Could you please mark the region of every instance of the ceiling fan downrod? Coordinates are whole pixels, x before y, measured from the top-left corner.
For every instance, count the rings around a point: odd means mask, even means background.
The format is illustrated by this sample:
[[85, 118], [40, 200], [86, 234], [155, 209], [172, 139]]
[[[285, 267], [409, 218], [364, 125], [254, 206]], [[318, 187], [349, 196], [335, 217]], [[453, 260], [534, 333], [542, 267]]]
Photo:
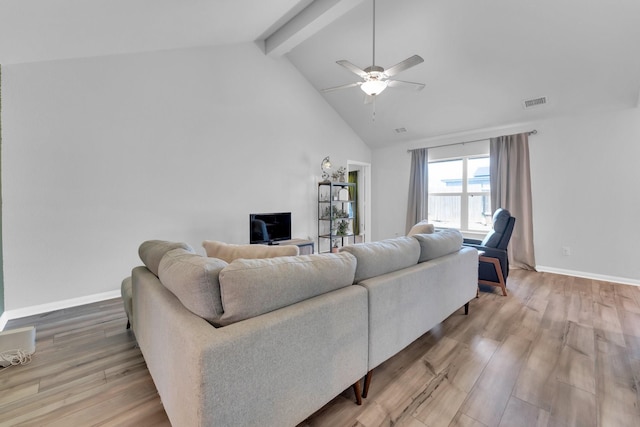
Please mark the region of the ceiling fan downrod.
[[375, 4], [375, 0], [373, 0], [373, 35], [372, 39], [373, 41], [372, 46], [373, 44], [372, 61], [372, 68], [375, 67], [375, 27], [376, 23]]

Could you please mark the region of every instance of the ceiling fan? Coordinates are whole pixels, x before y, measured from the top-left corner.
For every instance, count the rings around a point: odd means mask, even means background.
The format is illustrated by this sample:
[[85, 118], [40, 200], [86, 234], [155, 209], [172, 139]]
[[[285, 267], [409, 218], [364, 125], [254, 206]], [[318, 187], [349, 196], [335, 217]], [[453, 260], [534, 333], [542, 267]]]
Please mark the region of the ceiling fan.
[[375, 65], [375, 0], [373, 0], [373, 52], [372, 65], [364, 69], [358, 67], [346, 60], [339, 60], [337, 63], [363, 79], [363, 81], [322, 89], [321, 92], [325, 93], [353, 87], [360, 87], [365, 94], [365, 104], [373, 102], [377, 96], [388, 87], [399, 87], [420, 90], [424, 88], [426, 84], [398, 80], [390, 78], [405, 70], [425, 61], [418, 55], [414, 55], [395, 65], [386, 70], [382, 67]]

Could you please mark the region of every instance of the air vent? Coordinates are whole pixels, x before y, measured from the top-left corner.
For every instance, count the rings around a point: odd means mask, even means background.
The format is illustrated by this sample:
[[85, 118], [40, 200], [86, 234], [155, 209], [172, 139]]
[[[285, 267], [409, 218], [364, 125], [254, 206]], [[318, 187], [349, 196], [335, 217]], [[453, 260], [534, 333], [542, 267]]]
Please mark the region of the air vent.
[[528, 109], [541, 106], [547, 104], [548, 101], [546, 96], [535, 98], [534, 98], [521, 101], [524, 109]]
[[399, 128], [396, 128], [395, 131], [397, 133], [403, 133], [407, 132], [407, 129], [403, 127]]

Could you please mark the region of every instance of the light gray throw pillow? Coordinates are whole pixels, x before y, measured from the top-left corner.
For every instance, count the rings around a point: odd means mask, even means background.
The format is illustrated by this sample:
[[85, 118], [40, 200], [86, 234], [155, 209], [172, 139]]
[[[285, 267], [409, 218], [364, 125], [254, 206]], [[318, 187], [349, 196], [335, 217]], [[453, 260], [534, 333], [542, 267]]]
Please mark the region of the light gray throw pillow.
[[412, 236], [416, 234], [429, 234], [434, 233], [434, 224], [430, 224], [427, 220], [422, 220], [416, 224], [412, 227], [407, 235], [408, 236]]
[[352, 284], [356, 267], [356, 260], [351, 254], [321, 254], [259, 259], [236, 259], [221, 271], [220, 276], [221, 295], [224, 312], [221, 323], [225, 325], [273, 311], [296, 303]]
[[420, 255], [419, 262], [423, 262], [459, 251], [462, 246], [463, 241], [463, 237], [459, 230], [451, 229], [446, 229], [430, 234], [418, 234], [411, 236], [419, 242], [420, 248]]
[[355, 276], [355, 283], [374, 277], [405, 268], [417, 264], [420, 254], [420, 247], [417, 241], [411, 237], [405, 237], [401, 237], [374, 242], [362, 243], [343, 247], [340, 251], [342, 253], [347, 252], [353, 254], [357, 259], [357, 266]]
[[295, 245], [274, 245], [252, 244], [246, 245], [232, 244], [216, 241], [205, 240], [202, 244], [208, 256], [221, 259], [229, 263], [240, 258], [250, 259], [261, 258], [269, 258], [281, 256], [294, 256], [299, 255], [299, 248]]
[[200, 256], [180, 248], [167, 252], [160, 262], [159, 269], [159, 277], [164, 286], [172, 292], [188, 310], [208, 321], [215, 326], [220, 326], [219, 320], [223, 313], [220, 291], [219, 274], [222, 269], [228, 265], [225, 261], [219, 259]]
[[140, 258], [144, 264], [154, 275], [158, 276], [158, 270], [161, 259], [168, 251], [179, 248], [185, 249], [191, 253], [196, 253], [191, 246], [185, 243], [156, 240], [150, 240], [142, 243], [139, 247], [138, 252]]

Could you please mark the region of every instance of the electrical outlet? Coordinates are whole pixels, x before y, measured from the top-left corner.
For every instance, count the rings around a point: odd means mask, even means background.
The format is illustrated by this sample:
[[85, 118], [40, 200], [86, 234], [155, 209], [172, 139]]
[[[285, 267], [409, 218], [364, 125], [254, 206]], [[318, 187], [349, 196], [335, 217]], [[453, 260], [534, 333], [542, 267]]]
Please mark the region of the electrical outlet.
[[566, 246], [564, 247], [562, 247], [562, 252], [563, 256], [570, 256], [571, 254], [571, 248]]

